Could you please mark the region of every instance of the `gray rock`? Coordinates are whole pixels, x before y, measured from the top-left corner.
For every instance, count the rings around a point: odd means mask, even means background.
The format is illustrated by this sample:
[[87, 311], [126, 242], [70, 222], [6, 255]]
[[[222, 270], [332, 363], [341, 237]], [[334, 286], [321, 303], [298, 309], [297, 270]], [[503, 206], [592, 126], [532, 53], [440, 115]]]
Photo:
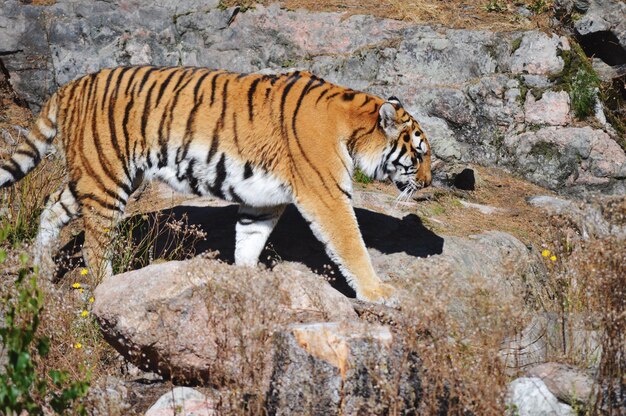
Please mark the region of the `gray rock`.
[[262, 359], [271, 353], [263, 341], [265, 335], [287, 323], [316, 321], [330, 319], [354, 319], [356, 315], [348, 299], [333, 289], [319, 276], [283, 265], [281, 271], [272, 272], [232, 266], [209, 260], [197, 259], [191, 261], [156, 264], [139, 270], [118, 275], [104, 281], [95, 289], [93, 310], [108, 341], [130, 361], [142, 368], [180, 380], [199, 380], [210, 381], [213, 376], [222, 380], [241, 380], [242, 362], [255, 363], [262, 374], [267, 363]]
[[508, 165], [528, 179], [550, 189], [560, 189], [566, 186], [570, 189], [581, 187], [601, 189], [605, 188], [620, 189], [624, 184], [624, 174], [626, 163], [626, 155], [619, 145], [604, 132], [587, 127], [581, 128], [567, 128], [547, 127], [538, 131], [506, 136], [503, 143], [508, 156], [501, 160], [501, 164]]
[[617, 40], [603, 45], [604, 48], [612, 48], [604, 51], [617, 57], [621, 54], [622, 60], [626, 53], [626, 19], [623, 18], [626, 14], [626, 5], [623, 1], [613, 0], [589, 0], [586, 5], [581, 5], [585, 12], [583, 16], [573, 24], [577, 33], [584, 38], [589, 35], [600, 34], [603, 32], [608, 32]]
[[267, 405], [269, 414], [284, 415], [339, 415], [386, 414], [392, 406], [404, 414], [416, 412], [421, 396], [418, 359], [415, 355], [403, 351], [401, 342], [387, 327], [359, 322], [344, 322], [300, 325], [296, 325], [278, 334], [275, 338], [276, 347], [275, 366], [272, 375]]
[[540, 378], [529, 378], [523, 377], [515, 380], [509, 384], [509, 390], [507, 400], [507, 406], [509, 409], [509, 415], [530, 416], [573, 416], [576, 414], [572, 408], [564, 403], [560, 403], [554, 395], [549, 390]]
[[563, 69], [564, 63], [560, 56], [559, 50], [569, 50], [569, 44], [565, 38], [554, 35], [548, 35], [541, 32], [528, 32], [522, 38], [519, 48], [512, 54], [510, 63], [511, 71], [516, 74], [527, 74], [542, 75], [555, 74], [559, 72]]
[[623, 203], [623, 197], [601, 197], [597, 196], [590, 202], [576, 202], [551, 196], [534, 196], [527, 199], [528, 203], [534, 206], [545, 209], [551, 215], [562, 215], [572, 220], [577, 227], [583, 239], [596, 238], [602, 238], [610, 236], [614, 236], [619, 239], [626, 240], [626, 225], [623, 221], [604, 214], [610, 212], [610, 206]]
[[541, 125], [546, 125], [563, 126], [567, 124], [571, 121], [570, 116], [570, 99], [568, 93], [564, 91], [556, 92], [549, 91], [544, 93], [540, 99], [536, 101], [531, 91], [527, 94], [524, 106], [525, 116], [525, 121], [530, 124]]
[[565, 322], [568, 326], [567, 332], [563, 332], [563, 319], [555, 314], [549, 313], [533, 315], [526, 327], [517, 334], [502, 341], [500, 355], [506, 364], [507, 370], [510, 374], [518, 374], [520, 370], [527, 370], [536, 365], [544, 363], [551, 357], [567, 354], [578, 357], [583, 361], [589, 363], [590, 368], [596, 368], [599, 363], [601, 352], [600, 339], [598, 331], [591, 329], [586, 329], [585, 317], [573, 315]]
[[[545, 277], [545, 269], [538, 253], [532, 251], [516, 238], [506, 233], [493, 231], [471, 236], [467, 238], [447, 236], [442, 241], [441, 253], [421, 258], [415, 258], [402, 253], [390, 253], [383, 255], [375, 249], [369, 249], [375, 268], [383, 275], [388, 274], [394, 276], [394, 281], [410, 287], [407, 296], [418, 296], [426, 309], [430, 304], [445, 309], [448, 318], [461, 328], [467, 329], [479, 324], [484, 317], [475, 306], [476, 298], [472, 295], [478, 292], [486, 294], [484, 301], [510, 305], [519, 305], [536, 300], [535, 295], [541, 291]], [[428, 241], [431, 248], [437, 247], [437, 241], [428, 240], [428, 235], [424, 234], [418, 239]], [[447, 288], [442, 293], [441, 287]], [[411, 304], [410, 298], [406, 303]]]
[[218, 415], [216, 408], [212, 401], [203, 394], [189, 387], [175, 387], [170, 391], [161, 396], [145, 414], [145, 416], [214, 416]]
[[525, 85], [532, 88], [538, 88], [543, 89], [551, 87], [553, 83], [548, 77], [544, 75], [539, 75], [527, 74], [521, 76]]
[[525, 374], [529, 377], [536, 377], [541, 379], [552, 393], [560, 400], [572, 406], [582, 405], [588, 405], [592, 396], [594, 388], [594, 381], [588, 373], [574, 367], [565, 364], [555, 363], [543, 363], [532, 368]]

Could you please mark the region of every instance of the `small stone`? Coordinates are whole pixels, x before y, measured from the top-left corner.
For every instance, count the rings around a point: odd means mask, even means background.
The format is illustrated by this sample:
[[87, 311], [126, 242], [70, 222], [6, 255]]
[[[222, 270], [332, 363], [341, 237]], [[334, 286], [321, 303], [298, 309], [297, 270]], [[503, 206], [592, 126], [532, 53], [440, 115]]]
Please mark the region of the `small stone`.
[[454, 177], [454, 185], [457, 189], [466, 190], [471, 190], [471, 191], [475, 190], [476, 184], [476, 180], [475, 175], [473, 169], [465, 168], [459, 173]]
[[149, 410], [145, 414], [145, 416], [217, 416], [218, 414], [213, 402], [200, 392], [188, 387], [175, 387], [170, 391], [161, 396]]
[[560, 403], [557, 398], [553, 395], [540, 378], [527, 378], [519, 378], [510, 383], [507, 401], [507, 405], [512, 414], [520, 416], [573, 416], [576, 414], [572, 408], [564, 403]]

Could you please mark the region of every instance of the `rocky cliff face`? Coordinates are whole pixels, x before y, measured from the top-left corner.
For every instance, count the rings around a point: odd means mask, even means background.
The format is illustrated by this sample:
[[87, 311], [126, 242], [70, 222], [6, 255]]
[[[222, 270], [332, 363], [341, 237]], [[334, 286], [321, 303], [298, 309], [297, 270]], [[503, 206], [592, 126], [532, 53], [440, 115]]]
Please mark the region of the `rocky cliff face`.
[[174, 3], [158, 0], [147, 6], [135, 1], [121, 0], [94, 2], [82, 0], [62, 0], [51, 6], [28, 6], [13, 0], [7, 0], [0, 11], [0, 53], [17, 92], [36, 108], [59, 86], [81, 75], [109, 66], [146, 64], [163, 65], [194, 65], [248, 72], [264, 70], [281, 71], [290, 68], [308, 69], [330, 81], [383, 96], [397, 95], [420, 120], [431, 138], [436, 156], [444, 161], [467, 162], [504, 166], [543, 186], [567, 192], [598, 190], [611, 193], [623, 192], [626, 188], [626, 155], [613, 139], [617, 135], [598, 111], [592, 127], [582, 128], [573, 120], [570, 97], [559, 80], [570, 64], [571, 46], [566, 38], [537, 31], [502, 33], [438, 28], [367, 16], [351, 16], [344, 19], [340, 13], [313, 13], [281, 10], [277, 5], [237, 13], [219, 8], [217, 1], [186, 0]]

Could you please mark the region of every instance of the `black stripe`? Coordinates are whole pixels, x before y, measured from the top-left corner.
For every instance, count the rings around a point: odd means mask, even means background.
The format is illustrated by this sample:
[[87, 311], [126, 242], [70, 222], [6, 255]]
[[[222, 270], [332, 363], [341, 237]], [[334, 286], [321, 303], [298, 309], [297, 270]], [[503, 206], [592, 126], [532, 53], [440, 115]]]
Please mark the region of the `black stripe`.
[[212, 160], [218, 149], [219, 140], [217, 132], [217, 128], [214, 132], [210, 149], [207, 156], [206, 163], [209, 164]]
[[287, 79], [292, 78], [288, 82], [283, 91], [280, 104], [280, 124], [283, 135], [286, 139], [286, 129], [284, 125], [285, 114], [284, 113], [285, 105], [287, 96], [294, 84], [298, 81], [300, 77], [300, 73], [294, 73], [294, 76], [291, 76]]
[[[79, 201], [82, 203], [85, 200], [90, 200], [96, 203], [103, 208], [113, 211], [121, 212], [119, 207], [104, 200], [92, 193], [84, 193], [80, 195]], [[123, 202], [120, 198], [118, 201]]]
[[[96, 114], [97, 101], [94, 101], [93, 106], [92, 125], [91, 125], [94, 142], [97, 152], [98, 159], [102, 168], [104, 172], [112, 182], [127, 193], [130, 196], [131, 190], [128, 185], [127, 185], [122, 182], [111, 172], [108, 161], [106, 159], [97, 129], [98, 122], [97, 121], [97, 112]], [[109, 190], [105, 188], [105, 192]]]
[[188, 165], [186, 171], [186, 176], [188, 180], [193, 193], [196, 195], [200, 196], [201, 194], [200, 190], [199, 189], [198, 179], [194, 176], [193, 171], [193, 167], [195, 164], [196, 160], [192, 159]]
[[136, 67], [128, 67], [134, 70], [133, 71], [132, 73], [129, 77], [124, 93], [126, 95], [128, 95], [131, 87], [134, 83], [135, 78], [140, 69], [144, 68], [140, 66]]
[[141, 127], [141, 134], [144, 139], [145, 143], [147, 140], [146, 135], [146, 131], [149, 113], [150, 113], [149, 109], [152, 93], [156, 83], [153, 83], [151, 87], [149, 88], [145, 102], [144, 109], [142, 114]]
[[10, 173], [13, 177], [13, 181], [16, 182], [23, 178], [25, 176], [25, 172], [23, 172], [21, 168], [17, 162], [11, 159], [10, 159], [5, 162], [1, 168]]
[[214, 103], [214, 102], [216, 87], [217, 78], [222, 75], [225, 75], [222, 73], [218, 73], [214, 75], [211, 82], [211, 88], [210, 105], [211, 107]]
[[[111, 95], [109, 102], [108, 115], [109, 130], [110, 130], [112, 144], [118, 159], [124, 171], [126, 177], [131, 183], [132, 181], [131, 176], [126, 163], [126, 160], [123, 156], [122, 151], [119, 145], [117, 135], [117, 126], [115, 122], [114, 113], [114, 109], [116, 105], [117, 101], [117, 88]], [[118, 77], [118, 85], [120, 84], [120, 80]]]
[[73, 215], [64, 202], [60, 201], [60, 205], [63, 210], [64, 210], [66, 215], [67, 215], [70, 219]]
[[41, 154], [39, 150], [34, 143], [33, 143], [28, 139], [24, 141], [24, 144], [29, 147], [34, 155], [33, 159], [34, 159], [36, 165], [40, 162], [41, 158]]
[[[195, 103], [191, 110], [187, 120], [185, 132], [183, 138], [183, 151], [181, 155], [180, 159], [177, 159], [178, 162], [182, 160], [186, 157], [189, 147], [193, 139], [193, 128], [195, 121], [197, 111], [201, 104], [202, 104], [203, 100], [201, 99]], [[173, 106], [169, 113], [173, 114]], [[175, 101], [174, 105], [177, 103]]]
[[328, 101], [337, 96], [341, 94], [339, 92], [335, 92], [337, 93], [334, 93], [326, 97], [327, 102]]
[[352, 199], [352, 195], [348, 192], [343, 189], [338, 183], [335, 183], [336, 187], [344, 194], [350, 199]]
[[322, 97], [323, 98], [332, 88], [333, 87], [329, 87], [321, 92], [316, 101], [316, 105], [318, 104]]
[[157, 98], [155, 105], [155, 107], [158, 107], [165, 90], [171, 81], [174, 75], [175, 75], [181, 72], [176, 68], [175, 67], [162, 83], [158, 93]]
[[[133, 67], [123, 67], [120, 72], [118, 76], [118, 82], [116, 83], [116, 87], [114, 93], [116, 97], [119, 93], [119, 90], [121, 86], [125, 73], [131, 69], [133, 69]], [[133, 76], [133, 74], [132, 73], [131, 76], [131, 80]], [[130, 84], [130, 80], [129, 78], [129, 82]]]
[[244, 180], [249, 178], [254, 175], [251, 163], [248, 161], [247, 163], [246, 161], [244, 168], [244, 172], [243, 176]]
[[363, 107], [369, 103], [373, 98], [366, 94], [364, 94], [365, 98], [364, 102], [359, 106], [362, 107]]
[[137, 95], [139, 95], [142, 91], [151, 73], [157, 70], [157, 68], [155, 67], [150, 67], [144, 74], [139, 84], [139, 89], [138, 87]]
[[253, 110], [253, 102], [254, 94], [259, 83], [261, 79], [257, 77], [252, 83], [248, 91], [248, 109], [249, 121], [252, 122], [254, 113]]
[[128, 130], [128, 126], [131, 108], [134, 106], [134, 96], [131, 96], [129, 101], [125, 107], [123, 120], [122, 123], [122, 129], [124, 137], [125, 147], [125, 162], [126, 160], [125, 166], [130, 163], [130, 157], [131, 159], [130, 150], [130, 135]]
[[342, 99], [345, 101], [350, 101], [354, 100], [356, 93], [354, 92], [347, 92], [342, 95]]
[[231, 196], [231, 199], [235, 202], [241, 204], [244, 202], [242, 198], [236, 193], [232, 185], [229, 188], [229, 192]]
[[103, 94], [101, 96], [102, 101], [101, 102], [101, 111], [105, 111], [104, 110], [107, 100], [108, 93], [110, 88], [110, 84], [113, 76], [117, 70], [117, 68], [110, 70], [106, 80], [105, 87]]
[[[180, 93], [180, 90], [178, 89], [182, 82], [188, 74], [189, 70], [189, 68], [185, 68], [182, 72], [181, 70], [181, 75], [178, 79], [172, 90], [173, 93], [176, 94]], [[189, 82], [190, 80], [186, 81]]]
[[212, 194], [223, 199], [224, 199], [224, 195], [222, 187], [227, 175], [225, 164], [225, 153], [222, 153], [219, 161], [216, 167], [216, 176], [215, 180], [213, 184], [209, 186], [209, 189]]
[[20, 154], [28, 157], [34, 160], [36, 160], [38, 156], [38, 155], [31, 151], [27, 149], [19, 149], [13, 154]]
[[197, 101], [198, 99], [198, 93], [204, 80], [207, 76], [211, 74], [211, 72], [206, 72], [199, 78], [194, 88], [194, 101]]
[[229, 81], [231, 80], [226, 80], [222, 91], [222, 106], [221, 113], [219, 121], [221, 128], [223, 128], [225, 124], [225, 119], [228, 102], [227, 103], [228, 95], [228, 89]]
[[164, 127], [166, 122], [169, 117], [163, 115], [160, 121], [158, 131], [158, 142], [160, 147], [160, 151], [158, 157], [158, 167], [161, 168], [167, 164], [168, 156], [167, 138], [164, 133]]
[[237, 123], [237, 113], [233, 111], [233, 126], [232, 124], [233, 132], [233, 139], [238, 153], [241, 153], [241, 149], [239, 141]]

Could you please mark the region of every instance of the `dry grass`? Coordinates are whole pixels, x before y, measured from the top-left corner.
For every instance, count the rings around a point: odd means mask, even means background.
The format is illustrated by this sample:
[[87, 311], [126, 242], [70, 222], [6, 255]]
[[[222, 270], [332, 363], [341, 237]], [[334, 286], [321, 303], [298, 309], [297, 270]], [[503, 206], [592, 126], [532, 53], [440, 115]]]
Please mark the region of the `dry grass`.
[[[623, 415], [626, 411], [623, 405], [626, 401], [626, 255], [623, 239], [613, 236], [584, 240], [580, 238], [581, 231], [571, 221], [561, 217], [554, 217], [551, 224], [552, 238], [546, 245], [551, 254], [545, 258], [549, 271], [549, 279], [546, 286], [547, 296], [543, 303], [545, 310], [559, 316], [562, 333], [560, 351], [551, 358], [556, 361], [565, 362], [584, 368], [597, 368], [597, 379], [596, 398], [591, 400], [593, 408], [586, 409], [587, 414]], [[612, 223], [624, 226], [626, 222], [626, 198], [621, 203], [609, 204], [603, 214], [612, 219]], [[596, 354], [589, 355], [581, 345], [581, 334], [597, 334], [598, 349]]]
[[[333, 0], [318, 1], [310, 0], [282, 0], [277, 2], [283, 7], [291, 10], [302, 9], [313, 11], [344, 12], [346, 17], [358, 14], [365, 14], [425, 24], [440, 25], [452, 28], [485, 29], [497, 31], [509, 31], [549, 27], [548, 11], [551, 7], [551, 2], [544, 2], [540, 0], [528, 0], [517, 2], [506, 0], [448, 0], [444, 1], [432, 0], [423, 1], [417, 0], [382, 0], [345, 0], [341, 1]], [[257, 3], [268, 5], [275, 2], [274, 0], [224, 0], [220, 3], [225, 7], [238, 5], [245, 9], [252, 7]], [[540, 12], [529, 19], [520, 16], [517, 11], [518, 6], [523, 4]]]

